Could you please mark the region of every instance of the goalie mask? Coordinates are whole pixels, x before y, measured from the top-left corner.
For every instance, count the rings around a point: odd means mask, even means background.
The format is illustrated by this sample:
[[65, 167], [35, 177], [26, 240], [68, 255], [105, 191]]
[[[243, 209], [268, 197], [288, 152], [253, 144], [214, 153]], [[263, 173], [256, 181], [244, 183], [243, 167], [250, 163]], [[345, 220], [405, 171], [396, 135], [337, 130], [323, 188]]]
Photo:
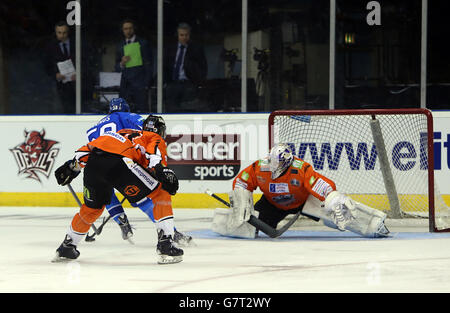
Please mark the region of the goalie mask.
[[161, 116], [149, 115], [145, 120], [143, 123], [143, 130], [145, 131], [149, 131], [154, 132], [158, 134], [164, 139], [166, 138], [166, 125], [164, 120]]
[[118, 112], [130, 112], [130, 110], [129, 106], [126, 101], [122, 98], [112, 98], [109, 105], [109, 113]]
[[287, 144], [276, 144], [271, 150], [269, 156], [269, 165], [271, 173], [272, 173], [271, 178], [276, 179], [279, 177], [290, 167], [294, 160], [294, 156], [290, 148]]

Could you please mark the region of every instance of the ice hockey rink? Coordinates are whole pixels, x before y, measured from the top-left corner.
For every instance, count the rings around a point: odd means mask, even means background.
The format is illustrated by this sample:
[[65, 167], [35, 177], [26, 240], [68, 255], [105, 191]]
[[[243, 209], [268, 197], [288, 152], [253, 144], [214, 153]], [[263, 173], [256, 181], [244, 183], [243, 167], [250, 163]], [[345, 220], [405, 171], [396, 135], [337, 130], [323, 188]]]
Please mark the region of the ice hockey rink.
[[280, 237], [274, 239], [263, 236], [254, 240], [227, 238], [214, 233], [210, 229], [214, 210], [208, 209], [174, 209], [177, 229], [193, 236], [196, 245], [184, 249], [184, 261], [178, 264], [160, 265], [156, 264], [156, 232], [154, 226], [139, 209], [126, 209], [128, 216], [135, 228], [134, 245], [122, 240], [119, 227], [111, 220], [94, 242], [82, 242], [78, 247], [81, 253], [79, 260], [63, 263], [51, 263], [52, 259], [77, 208], [0, 207], [0, 233], [1, 243], [0, 264], [0, 293], [24, 292], [28, 293], [101, 292], [141, 293], [288, 293], [349, 292], [377, 293], [382, 292], [420, 292], [433, 293], [450, 292], [450, 233], [429, 233], [425, 221], [418, 221], [415, 226], [408, 227], [387, 223], [393, 237], [381, 239], [365, 239], [347, 232], [340, 232], [312, 223], [290, 229]]

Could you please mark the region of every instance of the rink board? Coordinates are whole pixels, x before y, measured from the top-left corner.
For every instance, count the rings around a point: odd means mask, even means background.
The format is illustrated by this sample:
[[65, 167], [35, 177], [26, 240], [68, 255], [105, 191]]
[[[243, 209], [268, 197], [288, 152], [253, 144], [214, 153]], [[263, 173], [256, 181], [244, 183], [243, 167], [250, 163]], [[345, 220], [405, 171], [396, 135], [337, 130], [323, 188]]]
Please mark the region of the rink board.
[[[269, 147], [267, 122], [269, 114], [265, 113], [249, 114], [240, 113], [222, 114], [163, 114], [167, 124], [168, 140], [169, 165], [176, 171], [180, 178], [180, 191], [173, 199], [174, 208], [213, 208], [222, 205], [203, 193], [208, 188], [227, 199], [226, 193], [231, 190], [233, 179], [239, 171], [267, 154]], [[0, 206], [77, 206], [67, 188], [57, 185], [53, 171], [67, 160], [73, 158], [74, 151], [86, 143], [85, 131], [102, 118], [102, 115], [56, 116], [0, 116], [0, 131], [5, 134], [0, 159], [3, 165], [0, 183]], [[435, 179], [445, 202], [449, 205], [450, 185], [450, 148], [450, 112], [433, 112], [435, 139]], [[71, 183], [81, 199], [82, 181], [81, 175]], [[369, 193], [374, 191], [364, 191], [361, 197], [378, 197]], [[32, 141], [30, 137], [37, 139], [38, 146], [25, 145]], [[256, 194], [255, 199], [261, 196]]]
[[[67, 192], [65, 193], [0, 193], [1, 206], [44, 206], [43, 203], [48, 207], [76, 207], [77, 203], [71, 193]], [[172, 197], [172, 203], [174, 208], [212, 209], [220, 207], [227, 208], [222, 203], [205, 194], [199, 193], [182, 193]], [[375, 208], [387, 212], [390, 210], [388, 201], [386, 195], [349, 195], [355, 200], [364, 203], [370, 203]], [[419, 211], [423, 211], [423, 206], [420, 206], [427, 201], [423, 196], [411, 195], [408, 203], [416, 204], [404, 210], [414, 212]], [[450, 205], [450, 195], [441, 196], [448, 207]], [[218, 196], [228, 201], [228, 194], [224, 193], [217, 193]], [[261, 196], [260, 192], [253, 194], [254, 202], [258, 201]], [[77, 193], [78, 197], [81, 201], [83, 197], [82, 193]], [[129, 208], [133, 208], [125, 201], [124, 207]], [[118, 198], [122, 199], [123, 195], [117, 194]], [[421, 198], [421, 201], [410, 202], [416, 200]]]

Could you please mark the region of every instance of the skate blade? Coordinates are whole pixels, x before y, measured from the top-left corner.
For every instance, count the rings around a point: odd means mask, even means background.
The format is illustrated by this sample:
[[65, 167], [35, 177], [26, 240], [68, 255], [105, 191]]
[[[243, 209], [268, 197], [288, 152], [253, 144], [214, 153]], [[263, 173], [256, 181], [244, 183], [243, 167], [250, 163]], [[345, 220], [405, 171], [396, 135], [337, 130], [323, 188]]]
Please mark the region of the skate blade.
[[181, 262], [183, 258], [181, 257], [183, 256], [174, 256], [162, 255], [158, 255], [158, 264], [173, 264]]
[[132, 232], [129, 236], [125, 237], [122, 236], [123, 240], [127, 240], [130, 244], [134, 245], [135, 244], [132, 238], [133, 236]]

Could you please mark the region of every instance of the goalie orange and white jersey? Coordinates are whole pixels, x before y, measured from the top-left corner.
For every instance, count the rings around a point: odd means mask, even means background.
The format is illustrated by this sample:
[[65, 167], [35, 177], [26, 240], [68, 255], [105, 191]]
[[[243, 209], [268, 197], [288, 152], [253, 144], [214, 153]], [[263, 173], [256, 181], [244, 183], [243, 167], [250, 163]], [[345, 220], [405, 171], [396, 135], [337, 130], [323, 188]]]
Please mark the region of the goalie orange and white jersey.
[[295, 157], [292, 164], [283, 175], [273, 180], [271, 174], [269, 167], [268, 159], [258, 160], [240, 172], [233, 182], [233, 189], [237, 187], [246, 189], [253, 192], [259, 187], [269, 202], [279, 209], [286, 210], [297, 208], [306, 202], [308, 195], [311, 194], [323, 202], [327, 194], [336, 189], [335, 183], [326, 177], [314, 171], [311, 165], [299, 158]]

